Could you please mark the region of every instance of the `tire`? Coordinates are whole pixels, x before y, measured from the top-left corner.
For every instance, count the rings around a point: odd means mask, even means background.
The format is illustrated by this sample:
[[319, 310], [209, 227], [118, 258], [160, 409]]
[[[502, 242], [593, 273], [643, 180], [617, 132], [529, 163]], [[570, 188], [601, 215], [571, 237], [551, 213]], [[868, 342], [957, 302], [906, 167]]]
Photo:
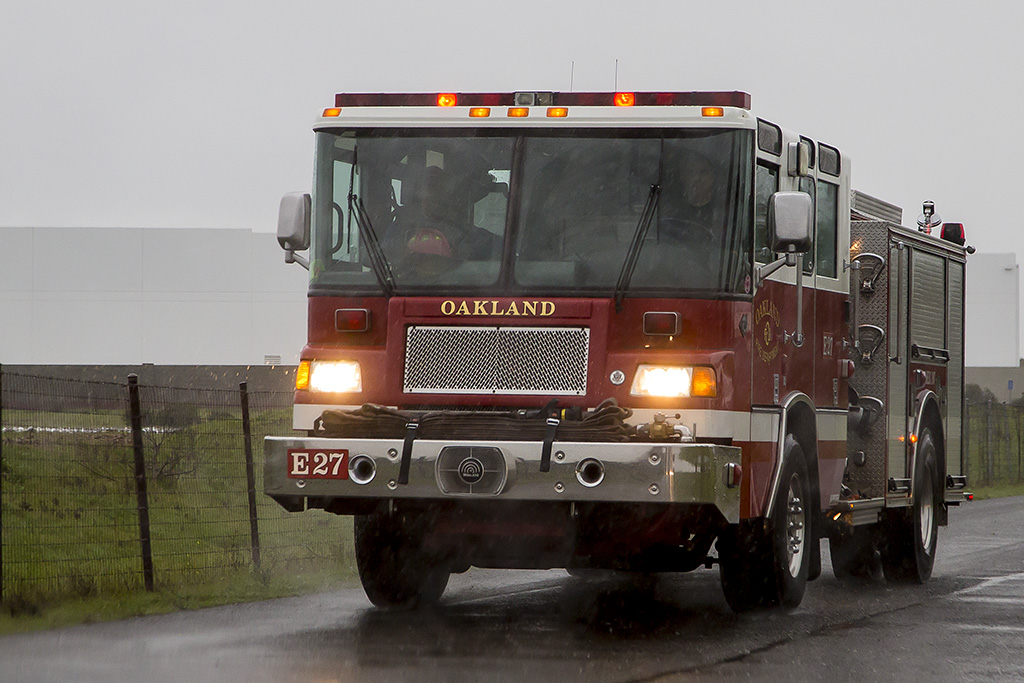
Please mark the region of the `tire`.
[[719, 540], [720, 567], [723, 591], [731, 608], [737, 612], [773, 607], [796, 608], [802, 600], [808, 578], [812, 543], [808, 536], [812, 514], [810, 496], [811, 486], [802, 448], [791, 435], [787, 439], [780, 489], [771, 517], [764, 520], [752, 520], [730, 528]]
[[938, 520], [942, 502], [940, 497], [942, 493], [935, 440], [930, 429], [926, 428], [922, 432], [917, 449], [913, 482], [913, 500], [910, 508], [890, 511], [887, 517], [886, 532], [881, 554], [882, 568], [887, 582], [924, 584], [931, 576], [936, 554], [938, 535]]
[[370, 515], [356, 516], [354, 526], [356, 563], [363, 589], [372, 604], [381, 608], [410, 608], [433, 605], [439, 601], [448, 583], [450, 572], [447, 562], [426, 552], [423, 547], [424, 527], [404, 519], [400, 514], [388, 514], [379, 512]]
[[[813, 581], [819, 578], [822, 572], [821, 549], [821, 540], [818, 533], [821, 524], [822, 524], [820, 515], [814, 515], [814, 519], [807, 541], [809, 543], [808, 550], [810, 557], [807, 580]], [[812, 493], [810, 498], [814, 499], [814, 494]]]
[[876, 528], [872, 527], [858, 527], [838, 534], [829, 540], [831, 561], [833, 572], [836, 578], [842, 580], [870, 580], [880, 568], [876, 538]]

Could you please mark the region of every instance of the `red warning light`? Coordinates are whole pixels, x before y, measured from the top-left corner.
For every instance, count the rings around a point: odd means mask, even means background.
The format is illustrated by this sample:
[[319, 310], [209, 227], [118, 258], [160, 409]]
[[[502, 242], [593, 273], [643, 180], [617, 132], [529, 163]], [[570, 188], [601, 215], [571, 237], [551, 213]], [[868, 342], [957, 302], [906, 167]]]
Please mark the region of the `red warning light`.
[[667, 336], [680, 334], [681, 328], [681, 323], [679, 314], [675, 312], [645, 312], [643, 318], [643, 332], [647, 335], [663, 335]]
[[615, 106], [634, 106], [635, 102], [635, 97], [634, 93], [628, 92], [620, 92], [614, 94], [614, 102]]
[[335, 315], [336, 330], [340, 332], [363, 332], [369, 330], [369, 311], [366, 309], [337, 309]]
[[443, 93], [437, 95], [437, 105], [443, 107], [452, 107], [457, 105], [457, 95], [453, 93]]

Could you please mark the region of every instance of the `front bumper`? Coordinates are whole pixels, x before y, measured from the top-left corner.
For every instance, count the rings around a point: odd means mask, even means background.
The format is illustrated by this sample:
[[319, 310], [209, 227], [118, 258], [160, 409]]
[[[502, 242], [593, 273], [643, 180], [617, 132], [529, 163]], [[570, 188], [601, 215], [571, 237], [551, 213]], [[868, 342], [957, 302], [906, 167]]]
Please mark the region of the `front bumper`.
[[[714, 506], [729, 524], [739, 522], [740, 486], [731, 484], [734, 468], [742, 461], [739, 447], [702, 444], [554, 442], [549, 472], [541, 472], [542, 443], [511, 441], [480, 442], [414, 440], [409, 459], [408, 484], [398, 483], [404, 443], [401, 439], [355, 439], [266, 437], [265, 444], [266, 464], [264, 478], [264, 492], [280, 501], [305, 498], [378, 500], [395, 499], [484, 500], [694, 504]], [[322, 477], [311, 475], [319, 463]]]

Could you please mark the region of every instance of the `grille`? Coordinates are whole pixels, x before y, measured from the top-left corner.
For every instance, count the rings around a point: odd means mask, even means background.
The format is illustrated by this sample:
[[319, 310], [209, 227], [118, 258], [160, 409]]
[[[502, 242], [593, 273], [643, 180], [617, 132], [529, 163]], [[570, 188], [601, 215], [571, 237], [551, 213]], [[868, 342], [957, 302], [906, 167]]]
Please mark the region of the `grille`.
[[589, 340], [589, 328], [478, 327], [413, 326], [408, 328], [403, 391], [409, 393], [532, 394], [559, 395], [585, 395], [586, 387]]

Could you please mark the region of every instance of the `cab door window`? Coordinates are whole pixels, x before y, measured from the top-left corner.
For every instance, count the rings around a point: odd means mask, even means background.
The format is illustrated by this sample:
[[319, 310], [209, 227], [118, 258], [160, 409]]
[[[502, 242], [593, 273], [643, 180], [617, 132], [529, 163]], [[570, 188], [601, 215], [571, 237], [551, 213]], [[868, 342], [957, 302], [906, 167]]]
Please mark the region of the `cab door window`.
[[768, 204], [771, 197], [778, 189], [778, 168], [759, 162], [756, 167], [755, 176], [755, 211], [754, 234], [754, 246], [755, 260], [759, 263], [770, 263], [774, 258], [768, 241], [767, 218]]
[[[812, 275], [815, 268], [815, 251], [814, 246], [817, 242], [816, 236], [812, 236], [812, 246], [809, 252], [803, 256], [803, 270], [805, 275]], [[806, 193], [811, 197], [813, 207], [816, 203], [815, 181], [812, 178], [802, 177], [799, 182], [799, 191]]]
[[838, 185], [818, 180], [817, 184], [816, 237], [816, 262], [818, 274], [825, 277], [837, 278], [837, 238], [838, 216]]

